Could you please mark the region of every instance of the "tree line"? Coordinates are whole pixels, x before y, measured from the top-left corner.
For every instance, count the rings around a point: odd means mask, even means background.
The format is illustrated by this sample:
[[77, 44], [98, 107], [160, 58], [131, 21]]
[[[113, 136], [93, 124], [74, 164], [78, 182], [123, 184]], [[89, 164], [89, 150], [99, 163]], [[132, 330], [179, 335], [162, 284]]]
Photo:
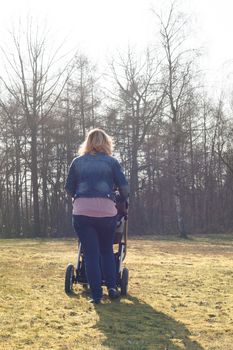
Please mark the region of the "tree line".
[[222, 95], [217, 99], [210, 98], [198, 69], [199, 51], [188, 47], [185, 29], [187, 19], [172, 6], [164, 17], [154, 15], [159, 24], [158, 45], [149, 48], [139, 57], [131, 48], [125, 53], [114, 58], [101, 78], [98, 70], [87, 57], [77, 53], [70, 60], [59, 55], [59, 49], [52, 52], [47, 40], [47, 34], [34, 29], [32, 23], [24, 33], [12, 32], [11, 37], [12, 50], [2, 48], [3, 61], [0, 78], [0, 235], [4, 237], [23, 236], [55, 237], [72, 234], [71, 220], [72, 202], [63, 189], [69, 165], [89, 130], [95, 127], [101, 127], [114, 138], [115, 152], [130, 182], [130, 201], [129, 214], [130, 232], [137, 234], [157, 234], [176, 233], [183, 237], [194, 232], [225, 232], [233, 229], [233, 122], [231, 118], [233, 103]]

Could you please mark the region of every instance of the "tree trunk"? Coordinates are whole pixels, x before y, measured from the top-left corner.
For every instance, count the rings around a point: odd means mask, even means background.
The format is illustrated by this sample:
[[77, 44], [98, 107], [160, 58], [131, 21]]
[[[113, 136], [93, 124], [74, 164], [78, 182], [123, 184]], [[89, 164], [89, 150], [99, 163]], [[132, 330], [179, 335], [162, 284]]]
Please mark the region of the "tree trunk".
[[176, 212], [177, 224], [180, 237], [185, 238], [187, 238], [187, 235], [184, 224], [183, 213], [181, 198], [182, 198], [181, 193], [181, 187], [180, 164], [180, 142], [179, 138], [180, 138], [179, 132], [177, 129], [177, 123], [174, 119], [172, 122], [173, 138], [173, 159], [174, 165], [173, 163], [174, 179], [174, 187], [173, 189], [174, 197]]
[[34, 221], [33, 219], [34, 225], [34, 235], [37, 236], [35, 235], [41, 236], [41, 227], [40, 222], [39, 207], [38, 186], [38, 178], [37, 149], [37, 130], [35, 126], [31, 131], [31, 173], [32, 183], [33, 203], [33, 211]]
[[21, 231], [21, 225], [20, 206], [20, 193], [19, 189], [20, 171], [20, 142], [18, 136], [15, 141], [15, 147], [16, 165], [15, 170], [16, 174], [15, 183], [15, 206], [14, 210], [15, 216], [15, 227], [17, 235], [19, 235]]

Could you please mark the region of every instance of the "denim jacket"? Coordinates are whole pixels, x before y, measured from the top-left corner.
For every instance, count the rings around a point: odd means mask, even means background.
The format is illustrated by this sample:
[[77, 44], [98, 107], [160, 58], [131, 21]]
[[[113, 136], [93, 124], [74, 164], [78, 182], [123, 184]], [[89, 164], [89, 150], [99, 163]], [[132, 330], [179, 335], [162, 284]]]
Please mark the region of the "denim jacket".
[[70, 166], [65, 186], [66, 191], [74, 198], [81, 197], [89, 198], [98, 197], [105, 197], [114, 200], [115, 188], [119, 190], [122, 202], [126, 200], [128, 196], [128, 184], [120, 165], [116, 159], [101, 152], [94, 154], [90, 154], [90, 153], [74, 158]]

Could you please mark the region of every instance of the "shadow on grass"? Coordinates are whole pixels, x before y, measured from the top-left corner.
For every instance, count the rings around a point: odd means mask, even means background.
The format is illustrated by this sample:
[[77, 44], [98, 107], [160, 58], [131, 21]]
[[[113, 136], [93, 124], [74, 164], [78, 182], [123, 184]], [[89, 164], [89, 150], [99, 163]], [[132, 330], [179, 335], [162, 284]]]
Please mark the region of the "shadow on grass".
[[96, 327], [107, 339], [103, 341], [103, 345], [115, 350], [129, 350], [127, 349], [139, 350], [204, 350], [204, 348], [190, 338], [191, 335], [188, 329], [181, 323], [163, 313], [156, 311], [149, 305], [130, 295], [127, 299], [123, 299], [120, 301], [114, 301], [111, 303], [96, 305], [96, 311], [99, 317]]

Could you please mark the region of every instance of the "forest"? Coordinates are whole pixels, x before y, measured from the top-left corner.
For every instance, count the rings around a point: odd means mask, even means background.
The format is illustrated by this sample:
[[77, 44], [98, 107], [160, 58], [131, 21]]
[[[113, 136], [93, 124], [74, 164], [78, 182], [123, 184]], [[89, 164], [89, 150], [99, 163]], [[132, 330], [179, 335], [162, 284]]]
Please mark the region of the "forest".
[[119, 160], [130, 183], [129, 228], [131, 234], [176, 234], [182, 237], [195, 233], [216, 233], [231, 232], [233, 228], [233, 102], [231, 90], [228, 94], [221, 92], [214, 95], [205, 84], [205, 74], [200, 70], [201, 51], [190, 44], [187, 16], [172, 6], [163, 17], [154, 13], [154, 20], [159, 27], [154, 45], [139, 54], [130, 46], [127, 52], [121, 52], [106, 64], [106, 68], [100, 68], [88, 57], [77, 50], [74, 54], [63, 54], [62, 45], [55, 48], [50, 44], [48, 32], [29, 20], [24, 30], [12, 31], [9, 35], [8, 46], [1, 44], [0, 91], [0, 237], [60, 237], [73, 235], [71, 220], [72, 202], [64, 190], [64, 186], [69, 166], [89, 130], [96, 127], [102, 128], [114, 138], [114, 154]]

